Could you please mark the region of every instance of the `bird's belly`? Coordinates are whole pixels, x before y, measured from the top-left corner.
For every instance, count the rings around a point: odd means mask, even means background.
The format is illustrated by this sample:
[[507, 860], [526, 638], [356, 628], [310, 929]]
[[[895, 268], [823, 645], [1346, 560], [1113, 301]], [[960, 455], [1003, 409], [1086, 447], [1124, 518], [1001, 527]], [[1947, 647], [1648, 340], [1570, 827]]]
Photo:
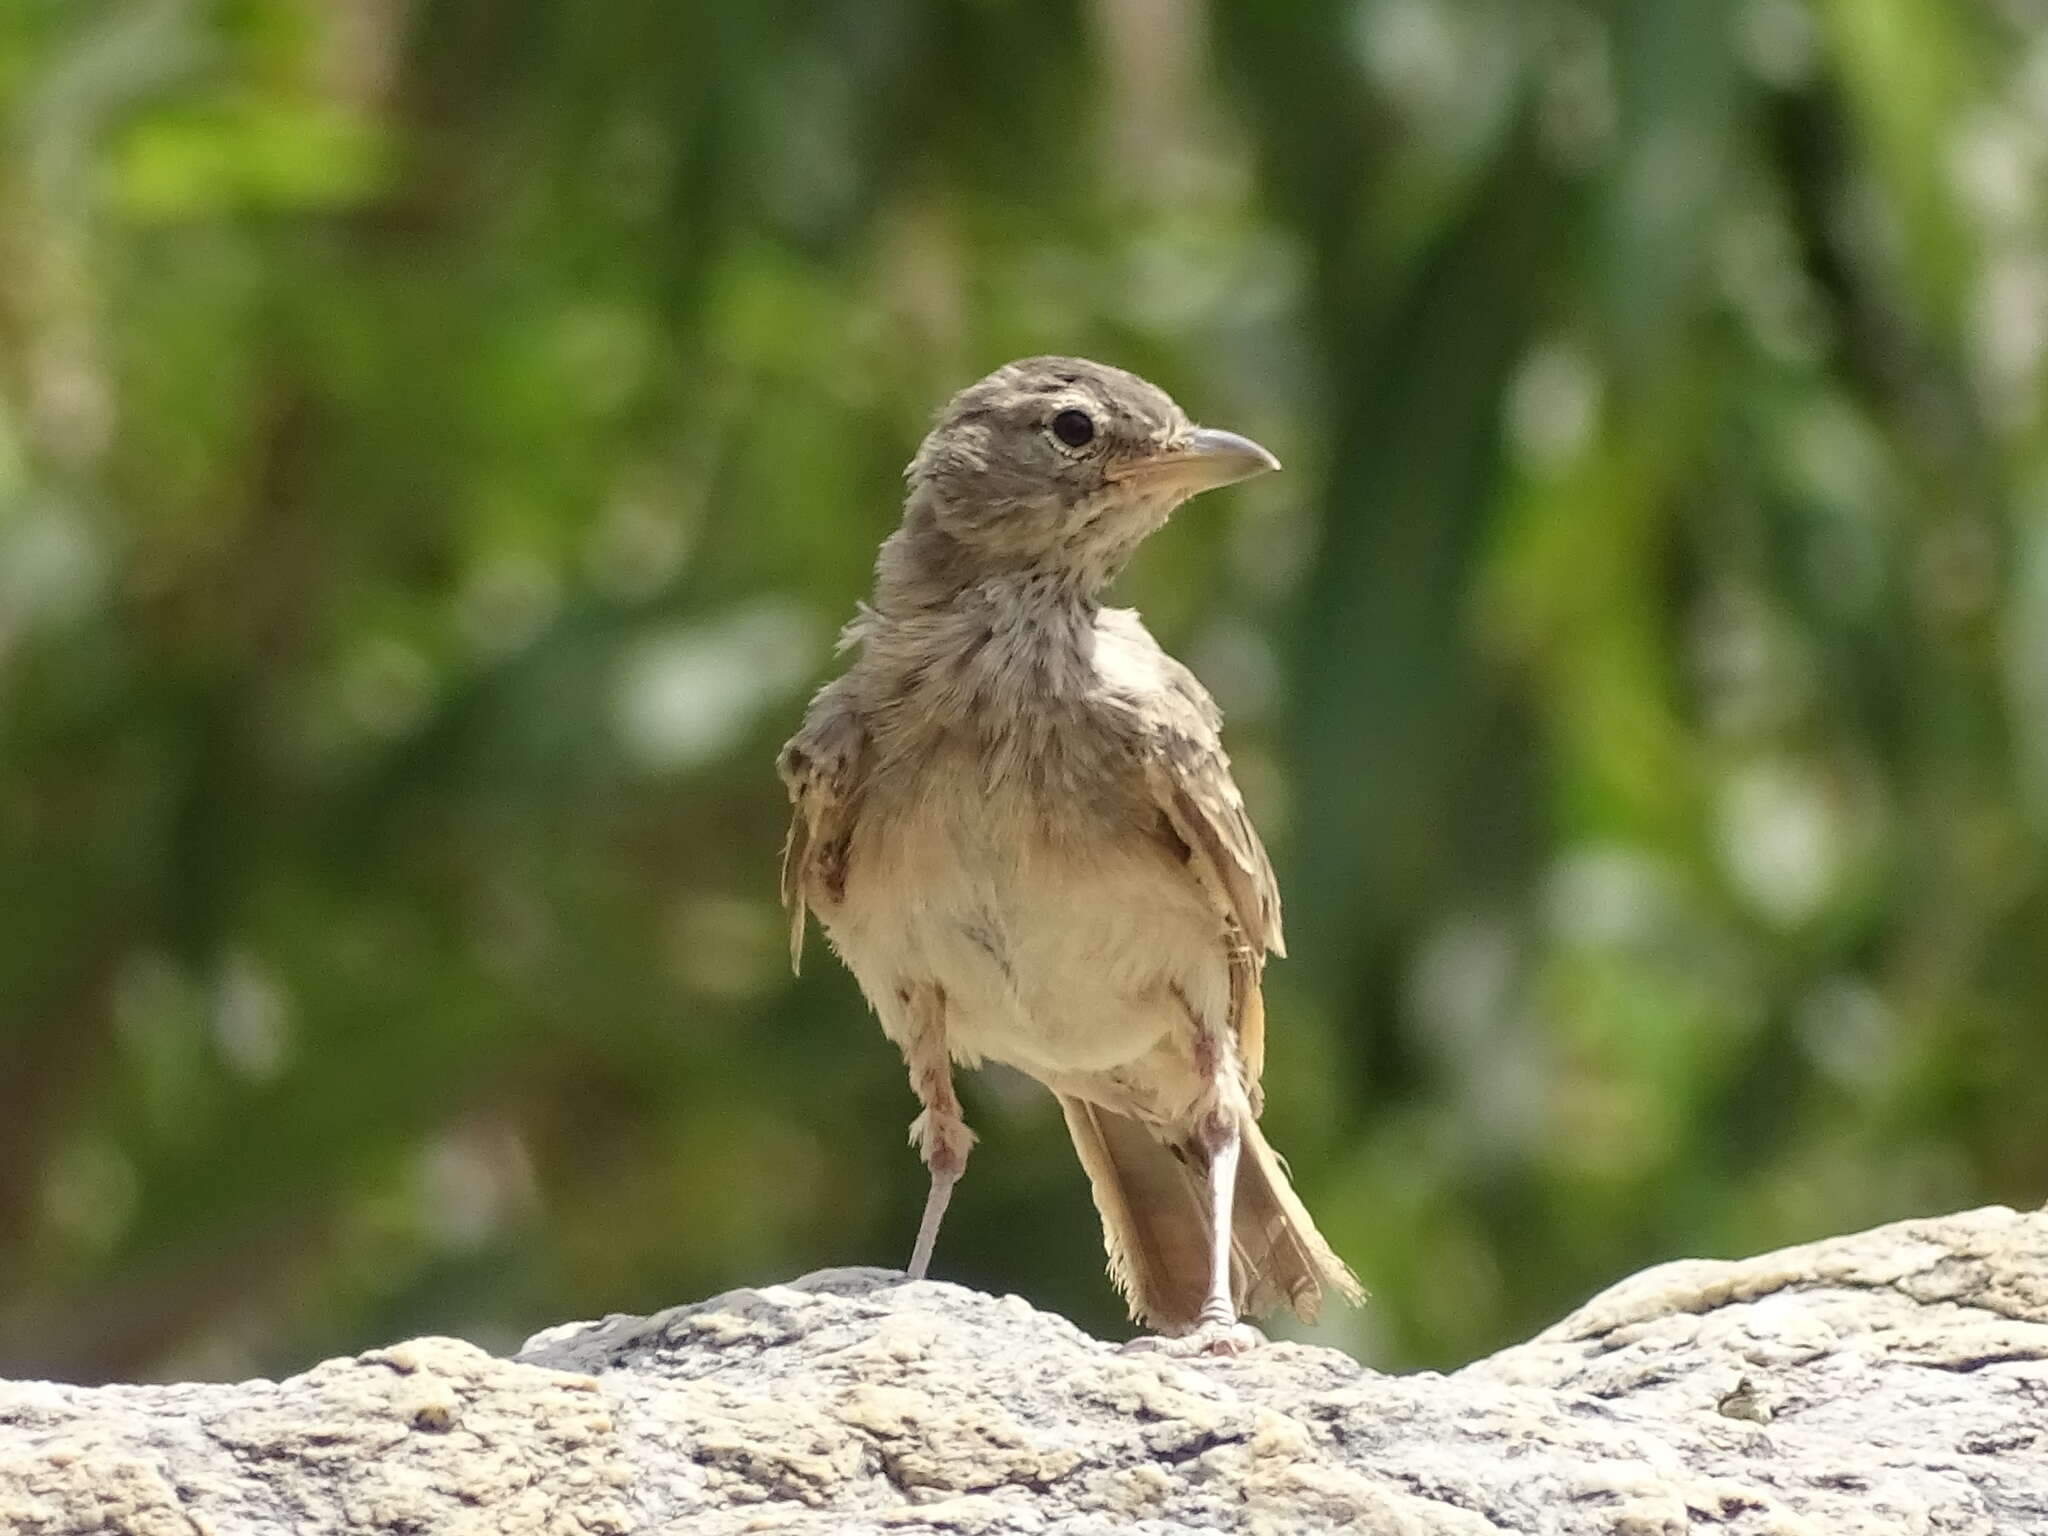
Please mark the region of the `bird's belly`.
[[1141, 827], [1105, 824], [1082, 835], [1047, 836], [1036, 807], [926, 796], [899, 815], [873, 818], [851, 855], [844, 902], [826, 920], [838, 947], [888, 1025], [897, 988], [935, 983], [944, 990], [947, 1043], [955, 1058], [971, 1065], [984, 1057], [1008, 1063], [1043, 1081], [1118, 1068], [1167, 1046], [1192, 1047], [1193, 1016], [1219, 1022], [1227, 1015], [1229, 986], [1221, 922], [1185, 868]]
[[918, 936], [935, 978], [946, 989], [949, 1043], [957, 1058], [1001, 1060], [1038, 1076], [1112, 1069], [1150, 1053], [1170, 1033], [1193, 1033], [1185, 997], [1220, 950], [1211, 929], [1162, 899], [1159, 882], [1099, 868], [1041, 881], [1016, 881], [962, 919], [927, 921]]

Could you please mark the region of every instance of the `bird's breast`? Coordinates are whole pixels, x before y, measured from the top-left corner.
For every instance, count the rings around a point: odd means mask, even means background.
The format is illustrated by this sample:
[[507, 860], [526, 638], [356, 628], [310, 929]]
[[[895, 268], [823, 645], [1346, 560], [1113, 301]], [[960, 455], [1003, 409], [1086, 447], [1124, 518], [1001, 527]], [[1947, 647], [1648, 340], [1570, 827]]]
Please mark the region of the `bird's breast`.
[[888, 1023], [888, 1000], [901, 986], [935, 983], [945, 991], [948, 1042], [959, 1059], [998, 1058], [1044, 1080], [1062, 1072], [1108, 1070], [1143, 1055], [1173, 1031], [1187, 1032], [1189, 1007], [1226, 1008], [1228, 987], [1220, 920], [1155, 829], [1156, 813], [1133, 786], [1109, 784], [1057, 763], [994, 769], [971, 740], [930, 752], [916, 772], [902, 773], [866, 806], [850, 855], [844, 901], [825, 918], [839, 948]]

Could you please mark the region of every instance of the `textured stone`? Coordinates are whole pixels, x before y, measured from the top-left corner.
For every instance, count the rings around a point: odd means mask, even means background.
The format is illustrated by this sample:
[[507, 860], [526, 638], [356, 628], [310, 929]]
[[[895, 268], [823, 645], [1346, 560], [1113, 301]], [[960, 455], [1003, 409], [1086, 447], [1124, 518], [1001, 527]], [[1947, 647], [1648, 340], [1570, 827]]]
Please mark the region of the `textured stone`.
[[1451, 1375], [1381, 1376], [1332, 1351], [1282, 1344], [1213, 1362], [1121, 1352], [1017, 1301], [867, 1270], [835, 1270], [646, 1317], [560, 1326], [504, 1361], [452, 1340], [424, 1339], [325, 1364], [285, 1382], [87, 1389], [0, 1383], [0, 1530], [12, 1536], [232, 1536], [261, 1532], [564, 1533], [1106, 1533], [1354, 1531], [1374, 1536], [1686, 1536], [2048, 1536], [2048, 1215], [1994, 1208], [1882, 1228], [1743, 1261], [1670, 1263], [1624, 1281], [1535, 1338]]

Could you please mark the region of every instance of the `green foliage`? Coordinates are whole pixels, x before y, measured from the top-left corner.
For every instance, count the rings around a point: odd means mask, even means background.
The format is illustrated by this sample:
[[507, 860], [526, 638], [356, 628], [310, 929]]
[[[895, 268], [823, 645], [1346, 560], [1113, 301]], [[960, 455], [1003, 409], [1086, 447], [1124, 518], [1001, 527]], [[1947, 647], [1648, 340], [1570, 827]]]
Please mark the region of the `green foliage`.
[[[459, 1331], [498, 1344], [562, 1317], [650, 1307], [832, 1263], [901, 1263], [923, 1190], [895, 1056], [823, 949], [791, 979], [772, 876], [785, 812], [770, 766], [895, 514], [899, 469], [943, 396], [1010, 355], [1079, 350], [1152, 374], [1201, 416], [1271, 442], [1290, 472], [1188, 509], [1123, 585], [1226, 705], [1239, 772], [1280, 862], [1294, 958], [1271, 971], [1270, 1126], [1324, 1225], [1377, 1295], [1325, 1333], [1380, 1364], [1452, 1363], [1542, 1322], [1603, 1281], [1662, 1256], [1743, 1251], [1907, 1213], [2048, 1190], [2048, 853], [2047, 32], [2026, 7], [1917, 0], [1563, 0], [832, 1], [816, 7], [482, 0], [19, 0], [0, 11], [0, 1368], [77, 1376], [270, 1370], [409, 1330]], [[940, 1272], [1117, 1325], [1083, 1182], [1043, 1094], [993, 1071], [965, 1085], [982, 1143], [941, 1243]]]

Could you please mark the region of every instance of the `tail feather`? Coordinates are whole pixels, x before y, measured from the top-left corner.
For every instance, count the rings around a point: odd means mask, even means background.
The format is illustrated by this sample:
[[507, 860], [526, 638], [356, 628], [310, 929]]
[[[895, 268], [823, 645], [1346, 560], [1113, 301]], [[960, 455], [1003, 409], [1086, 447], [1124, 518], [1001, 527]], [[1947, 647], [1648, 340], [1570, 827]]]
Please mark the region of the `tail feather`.
[[1239, 1301], [1241, 1311], [1257, 1316], [1288, 1306], [1304, 1323], [1316, 1321], [1326, 1289], [1333, 1290], [1349, 1305], [1362, 1305], [1366, 1295], [1356, 1276], [1324, 1239], [1293, 1187], [1282, 1159], [1264, 1137], [1257, 1123], [1247, 1117], [1242, 1124], [1242, 1152], [1233, 1208], [1233, 1242], [1253, 1282]]
[[1201, 1176], [1135, 1121], [1064, 1094], [1059, 1098], [1079, 1158], [1087, 1174], [1102, 1222], [1110, 1276], [1140, 1324], [1167, 1330], [1192, 1326], [1200, 1307], [1208, 1260]]
[[[1170, 1333], [1193, 1327], [1204, 1298], [1208, 1266], [1207, 1163], [1198, 1146], [1162, 1143], [1140, 1122], [1063, 1094], [1059, 1099], [1103, 1222], [1110, 1274], [1139, 1324]], [[1356, 1305], [1364, 1296], [1357, 1280], [1318, 1232], [1256, 1122], [1246, 1116], [1241, 1125], [1243, 1147], [1233, 1205], [1232, 1289], [1240, 1314], [1258, 1316], [1287, 1306], [1305, 1321], [1314, 1321], [1327, 1289]]]

